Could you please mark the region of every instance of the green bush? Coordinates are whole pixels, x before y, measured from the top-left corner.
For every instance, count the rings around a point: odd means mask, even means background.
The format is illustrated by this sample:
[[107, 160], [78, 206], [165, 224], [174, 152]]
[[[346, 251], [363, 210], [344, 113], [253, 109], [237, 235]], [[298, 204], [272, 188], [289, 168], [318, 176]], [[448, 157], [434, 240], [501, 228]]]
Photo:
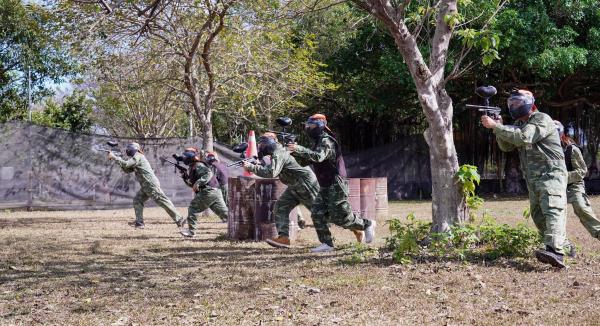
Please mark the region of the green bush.
[[417, 220], [412, 212], [407, 217], [407, 223], [398, 219], [390, 220], [390, 235], [386, 240], [387, 249], [391, 251], [393, 260], [398, 263], [404, 264], [409, 263], [419, 255], [440, 258], [455, 258], [463, 260], [471, 258], [484, 258], [492, 260], [502, 257], [527, 257], [531, 251], [541, 244], [541, 239], [537, 231], [527, 227], [524, 223], [520, 223], [513, 227], [507, 224], [499, 224], [491, 217], [485, 213], [482, 221], [478, 224], [470, 223], [462, 225], [452, 226], [448, 232], [440, 233], [430, 233], [431, 223]]

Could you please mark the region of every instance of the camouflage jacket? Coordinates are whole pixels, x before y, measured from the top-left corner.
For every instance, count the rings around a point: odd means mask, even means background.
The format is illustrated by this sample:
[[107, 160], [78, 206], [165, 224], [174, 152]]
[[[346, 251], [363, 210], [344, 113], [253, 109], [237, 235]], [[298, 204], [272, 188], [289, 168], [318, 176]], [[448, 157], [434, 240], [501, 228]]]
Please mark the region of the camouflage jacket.
[[114, 158], [115, 161], [121, 168], [125, 173], [129, 173], [134, 172], [137, 180], [142, 187], [151, 187], [153, 186], [160, 187], [159, 181], [145, 156], [138, 152], [132, 157], [127, 160], [125, 160], [119, 157]]
[[278, 144], [274, 152], [271, 156], [271, 163], [265, 166], [257, 165], [250, 165], [249, 170], [258, 176], [266, 178], [274, 178], [279, 177], [282, 183], [283, 183], [289, 187], [301, 186], [305, 184], [316, 184], [317, 182], [314, 172], [308, 167], [304, 167], [298, 164], [296, 160], [282, 145]]
[[189, 167], [188, 172], [189, 177], [186, 181], [186, 184], [191, 187], [196, 187], [197, 189], [201, 189], [208, 185], [212, 179], [213, 179], [214, 175], [209, 166], [202, 162], [196, 162]]
[[573, 192], [575, 191], [585, 193], [584, 177], [587, 173], [587, 166], [583, 158], [583, 156], [580, 150], [576, 145], [570, 146], [571, 150], [571, 160], [572, 170], [568, 172], [568, 192]]
[[315, 143], [311, 149], [298, 145], [297, 144], [296, 150], [293, 154], [294, 156], [308, 161], [312, 163], [318, 182], [321, 187], [328, 187], [336, 181], [336, 179], [340, 177], [344, 179], [347, 177], [345, 166], [345, 164], [337, 143], [333, 137], [326, 133], [324, 133]]
[[537, 180], [547, 173], [554, 171], [560, 171], [566, 175], [566, 168], [564, 155], [557, 130], [551, 117], [543, 112], [535, 111], [526, 122], [519, 120], [512, 126], [497, 124], [494, 130], [499, 146], [502, 151], [511, 151], [518, 148], [520, 159], [521, 168], [527, 180]]

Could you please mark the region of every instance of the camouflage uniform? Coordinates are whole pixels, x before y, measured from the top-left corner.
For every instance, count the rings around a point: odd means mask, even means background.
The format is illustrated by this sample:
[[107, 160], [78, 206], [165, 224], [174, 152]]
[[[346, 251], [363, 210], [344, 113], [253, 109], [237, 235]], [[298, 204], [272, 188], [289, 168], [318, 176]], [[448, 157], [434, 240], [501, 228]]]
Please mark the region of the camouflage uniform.
[[197, 223], [197, 219], [196, 215], [209, 208], [219, 217], [223, 220], [226, 220], [228, 215], [228, 209], [224, 202], [222, 194], [215, 176], [209, 167], [203, 162], [196, 162], [191, 165], [188, 172], [189, 178], [186, 182], [187, 185], [193, 188], [194, 186], [199, 190], [190, 203], [188, 210], [188, 215], [187, 220], [189, 228], [191, 234], [194, 234]]
[[114, 158], [115, 162], [120, 166], [125, 173], [129, 173], [134, 172], [137, 180], [141, 187], [134, 198], [133, 202], [136, 219], [136, 223], [143, 224], [143, 215], [144, 203], [151, 197], [158, 205], [164, 209], [175, 222], [181, 219], [181, 215], [176, 210], [173, 204], [160, 188], [160, 184], [151, 167], [144, 155], [138, 152], [132, 157], [127, 160], [117, 157]]
[[320, 188], [319, 193], [313, 204], [311, 211], [313, 222], [320, 242], [333, 247], [333, 242], [328, 224], [330, 222], [349, 230], [365, 230], [371, 225], [371, 221], [367, 220], [355, 215], [351, 210], [348, 200], [349, 191], [346, 176], [345, 165], [337, 141], [324, 131], [311, 149], [297, 145], [293, 155], [300, 158], [311, 162], [315, 171]]
[[585, 187], [583, 179], [587, 172], [587, 166], [584, 161], [583, 156], [579, 148], [574, 145], [570, 145], [565, 148], [565, 156], [567, 160], [570, 158], [570, 162], [566, 162], [568, 173], [567, 202], [572, 204], [575, 213], [578, 217], [580, 221], [590, 234], [595, 238], [600, 239], [600, 220], [598, 220], [593, 211], [588, 197], [585, 192]]
[[265, 166], [255, 165], [249, 165], [248, 170], [260, 177], [271, 178], [279, 177], [281, 182], [288, 186], [275, 204], [274, 211], [278, 233], [279, 236], [284, 236], [289, 238], [289, 214], [295, 207], [301, 204], [311, 210], [313, 203], [319, 192], [319, 186], [315, 175], [310, 168], [300, 166], [287, 150], [277, 143], [277, 147], [271, 156], [271, 164]]
[[497, 124], [494, 130], [500, 149], [507, 152], [518, 148], [520, 159], [521, 168], [524, 174], [529, 192], [530, 208], [530, 213], [534, 222], [540, 233], [544, 238], [544, 243], [560, 254], [564, 254], [563, 248], [565, 244], [566, 228], [566, 203], [567, 174], [565, 160], [558, 133], [553, 121], [547, 114], [535, 111], [530, 116], [526, 122], [517, 120], [514, 126], [508, 126]]

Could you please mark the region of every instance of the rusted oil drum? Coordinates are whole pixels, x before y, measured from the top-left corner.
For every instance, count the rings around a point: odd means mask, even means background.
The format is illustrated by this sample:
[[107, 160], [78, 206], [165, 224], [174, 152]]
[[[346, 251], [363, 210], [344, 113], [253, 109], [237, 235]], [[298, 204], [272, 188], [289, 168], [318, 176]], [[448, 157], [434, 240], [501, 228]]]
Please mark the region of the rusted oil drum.
[[362, 218], [373, 220], [376, 218], [375, 195], [376, 189], [376, 178], [360, 178], [360, 206], [361, 214]]
[[[229, 178], [229, 204], [228, 237], [234, 240], [255, 240], [260, 241], [277, 236], [274, 212], [273, 211], [276, 202], [287, 187], [277, 179], [272, 179], [248, 177], [238, 177], [236, 178]], [[297, 216], [296, 209], [290, 213], [290, 239], [295, 239], [298, 233]]]
[[282, 194], [285, 187], [278, 179], [255, 179], [255, 203], [254, 220], [255, 224], [254, 239], [260, 241], [277, 236], [277, 230], [275, 224], [275, 217], [273, 213], [273, 209], [277, 200]]
[[376, 182], [375, 202], [376, 214], [376, 218], [387, 218], [389, 214], [388, 199], [387, 178], [383, 177], [384, 178], [375, 178]]
[[353, 212], [360, 215], [361, 211], [360, 194], [360, 178], [348, 178], [349, 193], [348, 197], [349, 203]]
[[228, 222], [228, 238], [236, 240], [246, 240], [254, 238], [254, 232], [255, 225], [254, 221], [255, 209], [255, 183], [256, 179], [248, 177], [229, 178], [229, 188], [230, 194]]

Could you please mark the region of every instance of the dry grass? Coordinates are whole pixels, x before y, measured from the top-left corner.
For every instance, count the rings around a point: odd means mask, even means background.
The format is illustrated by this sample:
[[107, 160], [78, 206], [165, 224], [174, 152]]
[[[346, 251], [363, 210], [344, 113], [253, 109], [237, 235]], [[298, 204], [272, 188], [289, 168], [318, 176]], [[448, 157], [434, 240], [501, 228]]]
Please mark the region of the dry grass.
[[[224, 241], [226, 226], [213, 219], [203, 221], [200, 237], [192, 240], [181, 239], [163, 211], [152, 207], [146, 211], [147, 229], [133, 230], [125, 223], [133, 217], [133, 210], [98, 211], [0, 212], [0, 324], [139, 325], [164, 324], [174, 325], [185, 324], [250, 325], [267, 324], [305, 325], [492, 324], [600, 324], [600, 311], [597, 303], [600, 296], [600, 243], [589, 236], [570, 211], [568, 228], [570, 237], [581, 249], [579, 257], [571, 261], [569, 270], [558, 271], [540, 264], [533, 259], [507, 260], [491, 263], [432, 262], [405, 266], [395, 265], [385, 259], [374, 259], [366, 263], [353, 266], [341, 264], [350, 254], [347, 249], [320, 256], [308, 252], [317, 243], [313, 228], [305, 229], [292, 250], [275, 250], [262, 243]], [[524, 199], [486, 202], [486, 208], [501, 221], [512, 223], [522, 219], [521, 214], [527, 203]], [[393, 215], [403, 217], [412, 211], [420, 218], [430, 218], [430, 202], [402, 202], [392, 204]], [[352, 233], [334, 227], [337, 246], [352, 243]], [[387, 227], [380, 222], [377, 246], [383, 246]], [[594, 207], [600, 213], [600, 198], [593, 198]]]

